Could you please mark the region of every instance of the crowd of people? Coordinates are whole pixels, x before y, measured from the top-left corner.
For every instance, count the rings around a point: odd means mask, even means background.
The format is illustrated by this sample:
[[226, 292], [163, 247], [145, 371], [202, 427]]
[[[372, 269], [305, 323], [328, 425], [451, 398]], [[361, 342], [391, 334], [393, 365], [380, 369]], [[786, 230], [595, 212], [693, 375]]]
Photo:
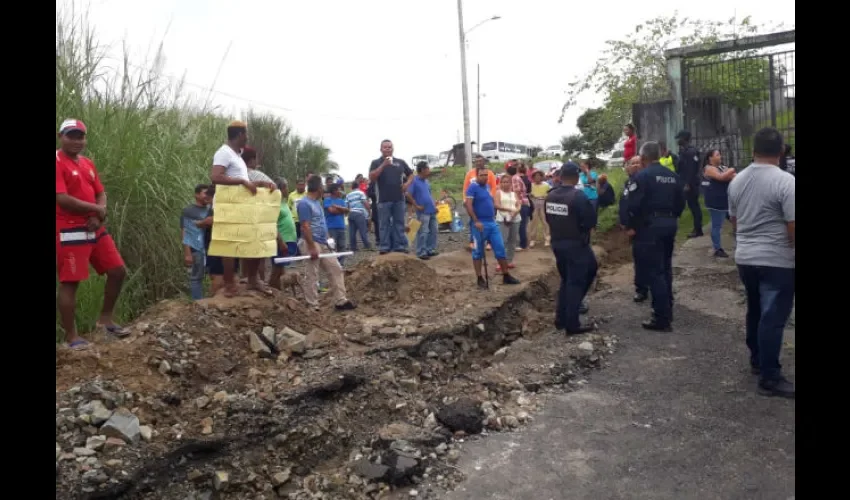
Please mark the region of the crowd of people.
[[[631, 239], [634, 264], [635, 303], [651, 298], [652, 314], [642, 325], [647, 330], [672, 332], [673, 314], [672, 259], [679, 218], [686, 206], [695, 214], [692, 238], [702, 236], [700, 195], [711, 215], [711, 235], [714, 257], [728, 258], [721, 244], [721, 228], [730, 219], [736, 238], [736, 264], [747, 295], [746, 331], [752, 371], [759, 374], [761, 393], [794, 398], [794, 386], [782, 376], [779, 358], [784, 327], [792, 310], [795, 287], [795, 199], [794, 160], [779, 131], [767, 127], [754, 134], [754, 162], [741, 173], [724, 165], [721, 150], [697, 151], [687, 130], [678, 133], [679, 153], [673, 156], [662, 142], [646, 142], [625, 166], [628, 177], [619, 200], [619, 224]], [[237, 272], [249, 290], [267, 294], [282, 285], [288, 264], [266, 259], [208, 255], [215, 221], [214, 203], [216, 186], [241, 186], [256, 195], [258, 187], [281, 193], [276, 240], [278, 257], [307, 256], [302, 289], [306, 304], [318, 311], [320, 268], [327, 276], [332, 304], [340, 312], [357, 308], [347, 295], [343, 270], [344, 256], [321, 256], [333, 252], [374, 248], [369, 238], [370, 225], [380, 254], [410, 252], [407, 231], [410, 217], [420, 223], [414, 241], [416, 258], [427, 260], [438, 255], [437, 208], [429, 181], [430, 167], [422, 161], [412, 170], [404, 160], [395, 157], [391, 140], [380, 142], [380, 157], [371, 162], [367, 178], [358, 174], [345, 194], [343, 181], [335, 174], [324, 178], [311, 174], [296, 180], [293, 192], [284, 178], [273, 180], [261, 170], [257, 151], [248, 145], [248, 125], [235, 120], [227, 128], [227, 140], [213, 155], [209, 184], [196, 185], [192, 202], [181, 212], [180, 223], [184, 263], [193, 300], [204, 298], [204, 278], [210, 277], [211, 291], [231, 298], [238, 293]], [[464, 206], [469, 218], [469, 245], [479, 288], [490, 288], [485, 253], [492, 250], [503, 285], [516, 285], [514, 256], [539, 244], [552, 249], [561, 279], [554, 326], [570, 335], [592, 330], [579, 319], [588, 309], [585, 298], [597, 274], [597, 263], [589, 242], [600, 208], [612, 204], [616, 198], [605, 174], [597, 175], [589, 161], [567, 162], [543, 173], [524, 161], [510, 161], [499, 174], [488, 167], [486, 158], [475, 154], [474, 167], [463, 180]], [[86, 125], [71, 118], [60, 125], [56, 172], [58, 307], [68, 347], [81, 350], [90, 344], [76, 333], [74, 318], [77, 285], [88, 277], [88, 265], [107, 277], [102, 313], [96, 325], [118, 338], [128, 334], [111, 316], [126, 273], [122, 258], [104, 226], [107, 215], [106, 195], [94, 164], [81, 153], [86, 145]], [[634, 126], [625, 126], [630, 153], [635, 153]]]

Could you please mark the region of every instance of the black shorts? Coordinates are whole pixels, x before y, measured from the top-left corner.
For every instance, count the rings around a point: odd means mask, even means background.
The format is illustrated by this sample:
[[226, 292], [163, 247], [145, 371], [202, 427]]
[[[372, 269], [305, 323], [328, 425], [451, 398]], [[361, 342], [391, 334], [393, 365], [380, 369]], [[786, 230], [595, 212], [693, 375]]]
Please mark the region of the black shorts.
[[[214, 276], [223, 276], [223, 264], [222, 257], [216, 256], [206, 256], [206, 265], [209, 275]], [[234, 272], [239, 272], [239, 259], [235, 259]]]

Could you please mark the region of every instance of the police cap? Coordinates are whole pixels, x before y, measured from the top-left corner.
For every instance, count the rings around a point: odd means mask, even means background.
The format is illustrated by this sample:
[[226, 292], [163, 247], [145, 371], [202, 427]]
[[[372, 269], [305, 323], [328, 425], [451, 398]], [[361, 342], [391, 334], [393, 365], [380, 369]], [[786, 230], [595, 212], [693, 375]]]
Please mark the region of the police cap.
[[572, 161], [567, 161], [558, 171], [554, 173], [563, 177], [566, 176], [578, 176], [580, 172], [580, 168], [576, 163]]
[[691, 138], [691, 134], [689, 131], [685, 130], [680, 130], [675, 137], [676, 140], [682, 139], [686, 140], [690, 140]]

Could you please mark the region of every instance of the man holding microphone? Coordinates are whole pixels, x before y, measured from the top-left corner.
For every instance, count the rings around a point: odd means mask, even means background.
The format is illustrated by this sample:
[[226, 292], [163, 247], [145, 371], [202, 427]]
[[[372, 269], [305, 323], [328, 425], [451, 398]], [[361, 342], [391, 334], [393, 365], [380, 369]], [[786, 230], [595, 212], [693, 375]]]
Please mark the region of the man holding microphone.
[[391, 140], [383, 140], [380, 147], [382, 156], [371, 162], [369, 173], [370, 182], [374, 182], [378, 207], [378, 222], [380, 235], [379, 250], [382, 255], [391, 252], [408, 253], [408, 241], [405, 235], [405, 199], [404, 195], [405, 179], [414, 173], [404, 160], [393, 157], [394, 148]]

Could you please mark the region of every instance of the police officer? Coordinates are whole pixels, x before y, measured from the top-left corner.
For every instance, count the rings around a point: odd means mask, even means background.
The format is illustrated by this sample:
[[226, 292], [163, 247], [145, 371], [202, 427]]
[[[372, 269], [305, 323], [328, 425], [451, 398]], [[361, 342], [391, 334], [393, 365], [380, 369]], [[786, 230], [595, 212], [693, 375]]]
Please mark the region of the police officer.
[[665, 167], [672, 171], [676, 172], [676, 167], [678, 163], [678, 156], [670, 151], [667, 147], [665, 141], [658, 141], [659, 145], [661, 149], [661, 154], [660, 163]]
[[564, 329], [568, 335], [582, 334], [593, 330], [592, 326], [582, 326], [579, 317], [582, 302], [597, 274], [597, 261], [590, 245], [590, 232], [596, 226], [597, 218], [596, 212], [586, 195], [575, 187], [578, 182], [580, 170], [577, 164], [570, 161], [563, 165], [558, 173], [559, 183], [546, 197], [544, 205], [545, 218], [550, 227], [551, 247], [555, 256], [557, 268], [562, 280], [557, 299], [555, 325], [557, 329]]
[[652, 297], [653, 314], [651, 319], [642, 323], [643, 328], [656, 331], [672, 332], [672, 257], [679, 218], [685, 207], [685, 196], [683, 184], [679, 176], [660, 164], [660, 148], [657, 142], [648, 142], [641, 147], [641, 157], [646, 167], [637, 174], [628, 188], [629, 192], [627, 202], [629, 217], [627, 226], [630, 236], [634, 237], [636, 265], [640, 267], [646, 278]]
[[[635, 178], [639, 171], [644, 167], [640, 156], [635, 156], [628, 160], [626, 167], [626, 172], [629, 177], [625, 182], [624, 189], [619, 201], [619, 224], [624, 230], [629, 224], [628, 197], [630, 191], [629, 188], [635, 182]], [[634, 238], [630, 238], [634, 265], [634, 276], [635, 294], [633, 298], [634, 302], [641, 303], [645, 301], [648, 297], [649, 292], [646, 279], [637, 257]]]
[[688, 236], [688, 238], [703, 237], [702, 222], [702, 214], [699, 202], [700, 190], [699, 191], [701, 167], [700, 163], [699, 152], [690, 144], [691, 136], [690, 132], [686, 130], [682, 130], [675, 136], [680, 148], [676, 171], [684, 184], [685, 194], [685, 198], [688, 207], [693, 217], [693, 230]]

